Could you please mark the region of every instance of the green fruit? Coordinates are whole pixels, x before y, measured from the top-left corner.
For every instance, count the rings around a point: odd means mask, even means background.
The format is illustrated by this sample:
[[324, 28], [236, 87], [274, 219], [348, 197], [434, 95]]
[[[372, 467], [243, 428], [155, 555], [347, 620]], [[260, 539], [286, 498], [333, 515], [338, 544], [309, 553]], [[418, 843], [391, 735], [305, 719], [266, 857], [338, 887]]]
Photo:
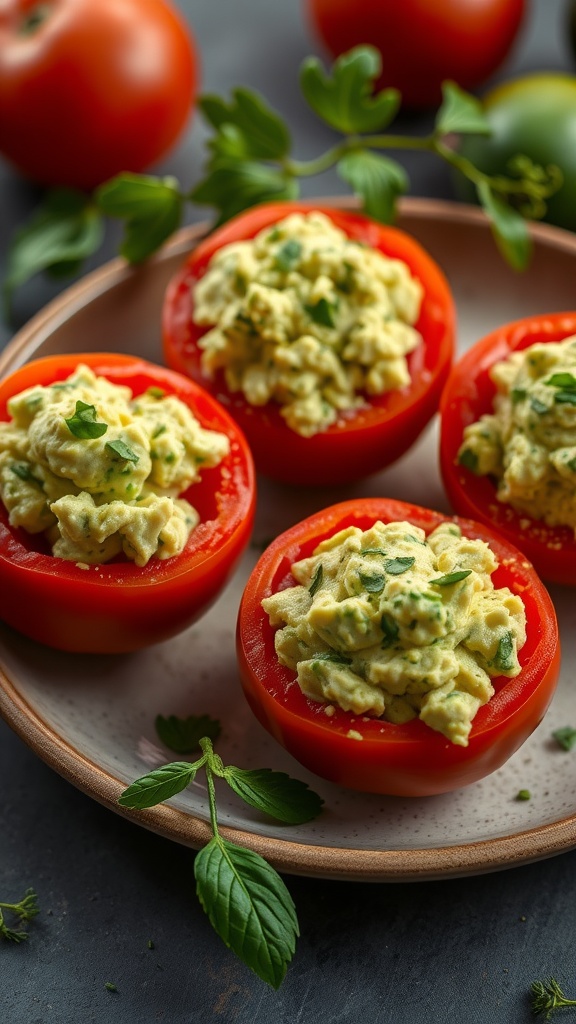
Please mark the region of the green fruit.
[[[518, 154], [525, 154], [535, 163], [545, 167], [554, 164], [562, 170], [563, 182], [560, 188], [547, 202], [547, 213], [543, 219], [553, 224], [576, 231], [576, 76], [559, 73], [535, 73], [501, 84], [483, 98], [484, 110], [492, 130], [491, 136], [463, 136], [458, 149], [481, 170], [492, 175], [509, 173], [508, 162]], [[458, 173], [456, 185], [459, 196], [469, 201], [475, 200], [475, 189]]]

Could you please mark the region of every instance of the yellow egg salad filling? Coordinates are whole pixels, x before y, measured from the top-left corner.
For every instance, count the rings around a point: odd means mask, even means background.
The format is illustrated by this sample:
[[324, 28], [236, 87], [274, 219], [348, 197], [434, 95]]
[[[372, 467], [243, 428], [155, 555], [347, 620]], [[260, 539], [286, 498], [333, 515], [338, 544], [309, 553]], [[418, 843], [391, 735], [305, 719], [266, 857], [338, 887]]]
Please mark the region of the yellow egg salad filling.
[[242, 392], [249, 403], [259, 406], [274, 400], [290, 428], [306, 437], [327, 429], [345, 410], [353, 410], [366, 403], [366, 398], [406, 386], [411, 381], [406, 358], [423, 340], [413, 326], [418, 321], [423, 289], [404, 263], [348, 238], [328, 217], [319, 212], [291, 214], [274, 226], [265, 228], [253, 239], [223, 246], [213, 257], [204, 276], [194, 287], [194, 322], [212, 328], [200, 339], [203, 372], [211, 376], [222, 368], [229, 391]]
[[492, 413], [483, 415], [479, 421], [465, 428], [463, 441], [457, 457], [460, 463], [479, 475], [491, 475], [497, 480], [497, 499], [551, 526], [566, 525], [576, 530], [576, 335], [559, 342], [539, 343], [512, 354], [492, 367], [490, 374], [497, 388]]
[[477, 711], [494, 693], [491, 676], [516, 676], [520, 670], [518, 654], [526, 639], [525, 609], [522, 600], [507, 588], [495, 589], [490, 577], [497, 567], [495, 556], [485, 541], [466, 539], [455, 524], [442, 524], [429, 535], [407, 522], [377, 523], [367, 532], [352, 526], [319, 543], [312, 556], [292, 564], [292, 574], [298, 583], [261, 601], [275, 632], [275, 648], [280, 663], [295, 671], [301, 691], [312, 700], [326, 703], [326, 714], [333, 713], [334, 705], [358, 715], [376, 716], [398, 725], [417, 717], [456, 745], [467, 746], [472, 723]]
[[45, 533], [55, 556], [84, 564], [104, 563], [121, 554], [143, 567], [153, 556], [163, 559], [179, 554], [200, 518], [196, 510], [178, 495], [200, 479], [200, 468], [216, 466], [229, 451], [229, 439], [221, 433], [203, 429], [185, 403], [155, 387], [135, 399], [129, 387], [115, 385], [81, 364], [68, 379], [48, 386], [33, 386], [8, 400], [9, 422], [0, 422], [0, 496], [9, 513], [10, 524], [34, 534]]

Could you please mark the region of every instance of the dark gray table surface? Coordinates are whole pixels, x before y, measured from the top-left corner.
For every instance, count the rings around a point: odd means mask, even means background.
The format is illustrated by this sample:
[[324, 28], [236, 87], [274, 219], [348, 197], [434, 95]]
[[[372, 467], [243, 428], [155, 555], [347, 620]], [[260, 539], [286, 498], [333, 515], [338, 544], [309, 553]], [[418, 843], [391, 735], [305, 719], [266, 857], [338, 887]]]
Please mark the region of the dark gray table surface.
[[[213, 933], [194, 895], [193, 852], [132, 825], [94, 803], [49, 769], [0, 720], [0, 899], [18, 898], [28, 885], [38, 890], [42, 912], [32, 926], [29, 943], [0, 945], [0, 1024], [102, 1024], [110, 1020], [125, 1024], [186, 1024], [213, 1021], [335, 1024], [360, 1020], [370, 1024], [411, 1024], [417, 1022], [522, 1024], [532, 1019], [528, 997], [530, 981], [553, 974], [576, 996], [576, 852], [492, 875], [421, 883], [372, 885], [286, 876], [299, 913], [301, 938], [283, 986], [275, 993], [232, 956]], [[193, 28], [202, 54], [202, 89], [226, 95], [237, 84], [259, 88], [290, 122], [299, 156], [310, 156], [320, 149], [324, 134], [298, 94], [297, 68], [307, 53], [319, 52], [298, 0], [209, 0], [178, 0]], [[530, 70], [576, 69], [565, 39], [565, 0], [532, 0], [525, 26], [499, 78]], [[0, 274], [4, 267], [9, 237], [33, 209], [40, 193], [0, 161]], [[196, 181], [202, 161], [203, 130], [197, 118], [180, 144], [158, 170], [175, 174], [183, 183]], [[415, 154], [405, 161], [415, 195], [453, 197], [445, 167]], [[37, 278], [19, 292], [15, 307], [16, 326], [20, 326], [63, 287]], [[334, 175], [306, 183], [305, 195], [335, 194], [342, 189]], [[425, 131], [431, 118], [423, 114], [400, 120], [406, 131]], [[96, 266], [115, 253], [112, 235], [86, 269]], [[0, 323], [0, 346], [9, 341], [14, 329]], [[117, 984], [117, 993], [104, 988], [107, 980]], [[189, 220], [205, 219], [200, 209]]]

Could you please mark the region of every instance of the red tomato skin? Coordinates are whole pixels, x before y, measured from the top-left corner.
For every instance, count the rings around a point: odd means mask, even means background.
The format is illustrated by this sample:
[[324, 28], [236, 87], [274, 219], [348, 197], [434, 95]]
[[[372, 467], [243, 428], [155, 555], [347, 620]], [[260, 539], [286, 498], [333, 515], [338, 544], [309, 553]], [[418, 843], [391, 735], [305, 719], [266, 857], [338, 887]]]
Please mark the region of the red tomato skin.
[[[440, 397], [453, 358], [455, 330], [455, 308], [449, 286], [440, 268], [417, 242], [401, 230], [374, 222], [352, 210], [342, 210], [309, 202], [279, 202], [257, 206], [233, 219], [199, 243], [168, 286], [163, 311], [164, 354], [169, 367], [189, 375], [224, 403], [247, 437], [259, 472], [284, 483], [313, 486], [341, 484], [364, 478], [397, 460], [416, 441], [437, 410]], [[193, 304], [191, 289], [203, 275], [214, 252], [230, 242], [252, 238], [262, 229], [272, 225], [291, 212], [322, 211], [350, 237], [405, 262], [424, 285], [425, 297], [417, 327], [425, 341], [408, 359], [412, 380], [409, 387], [371, 398], [366, 407], [342, 417], [326, 431], [306, 438], [288, 428], [274, 402], [262, 407], [251, 406], [240, 393], [230, 394], [220, 373], [212, 381], [201, 371], [198, 339], [207, 331], [192, 324]]]
[[336, 56], [359, 44], [372, 44], [381, 52], [383, 69], [377, 87], [394, 87], [400, 90], [404, 107], [423, 109], [439, 105], [442, 98], [441, 83], [451, 79], [465, 89], [473, 90], [489, 78], [505, 60], [518, 33], [525, 11], [525, 0], [373, 0], [305, 0], [305, 6], [314, 32], [332, 56]]
[[21, 25], [38, 5], [35, 0], [5, 0], [0, 6], [0, 152], [29, 178], [41, 184], [89, 190], [120, 172], [139, 172], [159, 160], [175, 143], [189, 118], [196, 95], [199, 60], [190, 30], [168, 0], [54, 0], [46, 6], [46, 14], [36, 28], [24, 33]]
[[560, 341], [576, 332], [576, 312], [562, 312], [528, 317], [503, 325], [471, 347], [454, 366], [442, 396], [440, 415], [440, 466], [445, 489], [454, 510], [459, 514], [485, 524], [522, 550], [545, 581], [571, 585], [576, 584], [576, 540], [570, 527], [551, 527], [516, 511], [512, 507], [497, 500], [494, 482], [487, 476], [477, 476], [457, 463], [457, 454], [462, 442], [464, 427], [478, 420], [482, 414], [491, 412], [495, 388], [488, 375], [492, 365], [516, 351], [538, 342]]
[[[259, 722], [302, 764], [316, 774], [342, 786], [366, 792], [403, 796], [425, 796], [448, 792], [475, 782], [500, 768], [530, 735], [546, 713], [557, 683], [560, 663], [560, 646], [554, 606], [543, 584], [522, 554], [484, 526], [454, 516], [449, 520], [458, 523], [466, 536], [487, 541], [501, 563], [493, 577], [495, 586], [507, 586], [524, 599], [529, 637], [519, 656], [523, 672], [514, 679], [493, 679], [497, 694], [476, 714], [468, 747], [456, 746], [416, 718], [402, 726], [337, 710], [331, 718], [326, 715], [322, 704], [308, 700], [299, 689], [294, 673], [279, 664], [274, 651], [274, 632], [261, 606], [261, 600], [292, 580], [290, 566], [294, 560], [309, 555], [321, 539], [351, 524], [367, 530], [378, 518], [384, 521], [406, 520], [428, 532], [451, 517], [384, 497], [341, 502], [309, 517], [279, 536], [264, 553], [251, 574], [242, 598], [237, 625], [237, 652], [244, 693]], [[350, 729], [362, 734], [361, 741], [347, 736]]]
[[138, 395], [151, 386], [160, 386], [189, 405], [204, 427], [224, 431], [231, 440], [231, 454], [217, 467], [204, 471], [201, 481], [185, 493], [200, 513], [201, 520], [181, 554], [166, 560], [151, 559], [143, 568], [129, 562], [113, 562], [87, 569], [47, 554], [42, 541], [9, 525], [7, 511], [0, 501], [0, 618], [15, 629], [38, 642], [62, 650], [89, 653], [119, 653], [133, 651], [175, 636], [197, 620], [214, 602], [229, 579], [250, 538], [255, 506], [254, 470], [250, 452], [240, 431], [224, 410], [192, 382], [161, 367], [130, 356], [105, 352], [50, 356], [25, 365], [0, 382], [0, 418], [7, 420], [6, 399], [34, 383], [48, 384], [68, 377], [81, 361], [93, 368], [95, 372], [118, 384], [127, 384]]

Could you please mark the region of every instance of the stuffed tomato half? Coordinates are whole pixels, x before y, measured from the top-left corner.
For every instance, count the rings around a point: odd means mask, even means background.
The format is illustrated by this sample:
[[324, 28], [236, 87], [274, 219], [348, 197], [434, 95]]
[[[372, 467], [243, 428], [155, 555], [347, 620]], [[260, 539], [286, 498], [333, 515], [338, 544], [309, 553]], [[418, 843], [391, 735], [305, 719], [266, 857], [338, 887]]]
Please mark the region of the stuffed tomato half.
[[445, 488], [455, 512], [490, 526], [509, 542], [522, 550], [544, 580], [565, 584], [576, 584], [576, 312], [533, 316], [505, 324], [472, 346], [452, 369], [441, 400], [440, 463]]
[[170, 638], [193, 623], [218, 597], [249, 540], [255, 505], [254, 469], [250, 451], [237, 425], [215, 400], [188, 378], [133, 356], [105, 353], [48, 356], [25, 365], [0, 382], [0, 617], [9, 625], [37, 641], [62, 650], [101, 653], [127, 652]]
[[217, 229], [196, 247], [168, 287], [163, 312], [164, 350], [167, 364], [190, 376], [222, 401], [246, 434], [259, 472], [292, 484], [317, 485], [343, 483], [369, 475], [395, 461], [414, 443], [437, 409], [454, 351], [455, 312], [451, 292], [441, 269], [417, 241], [398, 229], [375, 222], [354, 211], [294, 202], [278, 202], [255, 207]]
[[241, 679], [248, 702], [262, 725], [305, 767], [332, 782], [362, 791], [405, 796], [433, 795], [466, 786], [497, 770], [522, 745], [543, 718], [557, 683], [560, 654], [555, 612], [547, 591], [522, 553], [485, 526], [389, 499], [371, 498], [337, 504], [300, 522], [273, 541], [255, 567], [242, 597], [237, 626], [237, 648]]

